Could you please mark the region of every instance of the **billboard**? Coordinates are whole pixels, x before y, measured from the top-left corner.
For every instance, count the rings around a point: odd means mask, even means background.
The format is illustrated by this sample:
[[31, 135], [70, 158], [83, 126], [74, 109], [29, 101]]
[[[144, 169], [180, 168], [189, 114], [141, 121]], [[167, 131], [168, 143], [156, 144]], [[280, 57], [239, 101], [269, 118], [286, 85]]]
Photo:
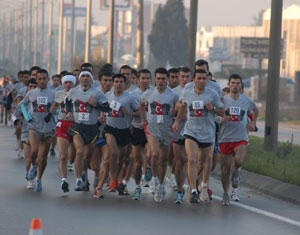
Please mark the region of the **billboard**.
[[[74, 12], [74, 16], [77, 17], [86, 17], [86, 7], [75, 7]], [[72, 6], [66, 5], [65, 5], [63, 11], [63, 16], [66, 17], [71, 17], [72, 13]]]
[[[115, 9], [120, 10], [127, 10], [133, 6], [133, 0], [115, 0]], [[109, 9], [110, 5], [110, 0], [101, 0], [100, 3], [101, 8], [104, 9]]]
[[214, 47], [210, 47], [209, 50], [209, 57], [210, 61], [223, 61], [228, 59], [229, 58], [228, 53], [228, 49], [226, 48], [220, 48]]

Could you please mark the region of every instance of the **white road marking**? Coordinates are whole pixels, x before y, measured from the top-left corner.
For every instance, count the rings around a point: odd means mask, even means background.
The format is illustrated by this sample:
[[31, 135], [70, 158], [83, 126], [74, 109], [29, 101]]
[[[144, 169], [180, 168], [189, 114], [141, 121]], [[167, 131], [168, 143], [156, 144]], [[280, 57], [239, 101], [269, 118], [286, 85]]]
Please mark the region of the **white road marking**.
[[[233, 205], [240, 207], [253, 212], [269, 217], [286, 223], [300, 227], [300, 222], [295, 220], [284, 217], [276, 214], [265, 211], [260, 209], [243, 204], [239, 202], [230, 201], [230, 204]], [[213, 194], [213, 198], [218, 199], [216, 200], [222, 201], [222, 198], [218, 196], [214, 195]]]

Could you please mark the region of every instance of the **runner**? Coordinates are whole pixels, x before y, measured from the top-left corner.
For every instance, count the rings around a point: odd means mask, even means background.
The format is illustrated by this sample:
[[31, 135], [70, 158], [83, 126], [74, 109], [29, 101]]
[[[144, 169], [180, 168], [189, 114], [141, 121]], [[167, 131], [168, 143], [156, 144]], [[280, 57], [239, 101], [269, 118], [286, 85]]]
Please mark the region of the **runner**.
[[79, 77], [80, 85], [69, 92], [66, 102], [67, 112], [68, 112], [66, 117], [70, 122], [74, 117], [74, 124], [69, 129], [68, 134], [72, 137], [76, 152], [75, 162], [76, 184], [75, 191], [89, 191], [89, 185], [87, 171], [82, 164], [85, 159], [86, 163], [90, 157], [90, 153], [94, 148], [98, 133], [98, 127], [97, 122], [101, 111], [108, 111], [109, 109], [106, 97], [104, 95], [100, 90], [92, 86], [94, 81], [92, 73], [87, 69], [83, 69]]
[[131, 142], [130, 124], [131, 122], [132, 116], [136, 116], [139, 115], [138, 111], [139, 105], [138, 100], [127, 92], [125, 91], [126, 77], [121, 74], [114, 75], [112, 80], [114, 89], [106, 95], [109, 101], [111, 109], [106, 119], [106, 126], [104, 130], [105, 134], [105, 138], [110, 151], [110, 169], [111, 182], [110, 186], [109, 191], [114, 191], [117, 189], [120, 195], [124, 195], [124, 190], [126, 190], [126, 185], [123, 184], [122, 179], [122, 174], [120, 174], [122, 171], [124, 160], [124, 153], [127, 153], [128, 146]]
[[[156, 88], [148, 90], [142, 96], [140, 107], [140, 114], [142, 126], [145, 127], [145, 131], [147, 135], [147, 140], [149, 143], [151, 151], [151, 164], [153, 175], [149, 191], [154, 193], [154, 200], [157, 202], [161, 202], [165, 194], [165, 187], [164, 183], [167, 165], [167, 159], [170, 148], [170, 144], [173, 139], [173, 131], [172, 127], [174, 111], [178, 96], [167, 87], [168, 71], [164, 68], [158, 68], [155, 72], [155, 78]], [[146, 124], [145, 117], [145, 105], [148, 104], [148, 113], [147, 118], [148, 124]]]
[[[21, 106], [19, 103], [16, 108], [14, 114], [12, 118], [13, 121], [15, 126], [17, 125], [21, 126], [21, 136], [20, 140], [23, 148], [24, 149], [25, 161], [25, 165], [26, 175], [25, 177], [27, 181], [26, 188], [29, 189], [33, 189], [34, 187], [34, 182], [33, 180], [29, 180], [28, 176], [31, 164], [30, 153], [31, 151], [29, 142], [28, 123], [25, 118], [24, 119], [21, 110]], [[27, 86], [26, 87], [27, 91], [34, 90], [37, 86], [35, 79], [30, 79]]]
[[67, 181], [67, 159], [74, 158], [72, 155], [75, 155], [75, 151], [74, 146], [71, 142], [71, 138], [68, 134], [69, 127], [75, 122], [66, 119], [66, 107], [65, 100], [69, 91], [76, 85], [76, 77], [71, 74], [67, 74], [62, 78], [62, 82], [64, 89], [57, 92], [55, 96], [55, 101], [50, 110], [48, 117], [56, 115], [57, 110], [59, 107], [58, 120], [56, 127], [56, 132], [58, 147], [59, 155], [60, 153], [59, 167], [61, 179], [61, 187], [64, 193], [69, 191], [69, 185]]
[[[175, 170], [176, 182], [177, 182], [176, 187], [177, 194], [176, 195], [176, 200], [173, 202], [176, 204], [182, 204], [184, 201], [184, 195], [185, 193], [183, 187], [186, 175], [186, 169], [187, 155], [185, 149], [184, 142], [185, 144], [185, 137], [181, 135], [182, 130], [183, 130], [186, 118], [184, 116], [179, 125], [179, 129], [175, 132], [174, 138], [174, 142], [172, 145], [175, 158], [175, 167], [174, 165]], [[187, 83], [191, 82], [191, 70], [187, 67], [183, 67], [179, 69], [179, 74], [178, 78], [179, 82], [179, 86], [178, 86], [172, 90], [175, 92], [178, 96], [180, 96], [182, 91]], [[177, 112], [180, 106], [176, 106], [176, 110]]]
[[[136, 187], [132, 199], [135, 200], [140, 200], [141, 198], [142, 189], [141, 185], [142, 173], [143, 172], [142, 168], [145, 157], [146, 150], [145, 147], [147, 142], [145, 133], [143, 128], [141, 125], [141, 120], [139, 116], [135, 116], [133, 117], [131, 133], [132, 131], [132, 153], [134, 160], [134, 176]], [[134, 96], [139, 100], [140, 100], [144, 92], [150, 88], [151, 81], [151, 72], [147, 69], [141, 69], [138, 74], [138, 87], [133, 91], [129, 93]]]
[[42, 176], [46, 167], [47, 163], [47, 158], [49, 151], [51, 143], [51, 139], [55, 134], [55, 127], [56, 123], [53, 117], [50, 117], [48, 121], [46, 121], [50, 108], [54, 101], [55, 97], [55, 93], [47, 87], [49, 79], [47, 70], [43, 69], [38, 69], [36, 76], [36, 81], [39, 88], [29, 91], [24, 98], [21, 103], [22, 112], [25, 118], [29, 123], [28, 125], [29, 133], [30, 146], [31, 150], [30, 159], [32, 166], [28, 175], [29, 180], [34, 180], [37, 175], [37, 178], [35, 190], [38, 192], [42, 192]]
[[[255, 124], [258, 114], [258, 110], [254, 102], [248, 97], [241, 94], [242, 79], [238, 74], [233, 74], [229, 77], [229, 81], [228, 85], [230, 89], [230, 93], [224, 97], [225, 116], [224, 116], [222, 121], [219, 139], [220, 139], [221, 167], [222, 175], [221, 173], [222, 184], [224, 192], [223, 196], [222, 205], [227, 206], [230, 204], [228, 192], [229, 194], [230, 181], [229, 179], [232, 175], [232, 182], [233, 194], [235, 194], [235, 200], [239, 200], [237, 188], [238, 188], [240, 181], [240, 170], [246, 155], [248, 140], [247, 128], [251, 131], [255, 131]], [[247, 124], [247, 114], [253, 112], [253, 120]], [[230, 162], [233, 157], [234, 163], [231, 169]]]
[[[211, 162], [213, 151], [213, 144], [215, 136], [215, 126], [214, 119], [215, 113], [220, 116], [224, 115], [223, 105], [220, 100], [216, 92], [206, 87], [208, 82], [207, 73], [205, 70], [196, 70], [194, 73], [194, 87], [190, 89], [184, 89], [181, 95], [180, 100], [181, 105], [174, 124], [174, 130], [179, 130], [179, 123], [186, 111], [187, 111], [187, 120], [184, 127], [183, 135], [186, 137], [185, 142], [185, 147], [188, 157], [188, 177], [191, 188], [191, 194], [190, 203], [199, 203], [199, 198], [196, 185], [197, 171], [197, 156], [199, 151], [202, 156], [203, 166], [207, 161]], [[202, 180], [199, 186], [199, 190], [201, 193], [200, 199], [203, 201], [208, 201], [207, 184], [210, 173], [210, 167], [204, 169]]]
[[178, 77], [179, 75], [179, 70], [176, 68], [172, 68], [168, 70], [168, 87], [171, 89], [173, 89], [179, 85]]

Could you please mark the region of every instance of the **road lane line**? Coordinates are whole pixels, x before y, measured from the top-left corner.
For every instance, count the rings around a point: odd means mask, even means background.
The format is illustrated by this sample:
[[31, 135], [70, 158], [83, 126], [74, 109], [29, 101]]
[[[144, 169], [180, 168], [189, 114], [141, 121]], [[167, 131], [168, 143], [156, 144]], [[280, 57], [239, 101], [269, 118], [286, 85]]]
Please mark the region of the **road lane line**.
[[[269, 217], [286, 223], [300, 227], [300, 222], [295, 220], [284, 217], [276, 214], [265, 211], [260, 209], [243, 204], [239, 202], [230, 201], [230, 204], [240, 207], [253, 212]], [[213, 198], [218, 199], [216, 200], [222, 201], [222, 198], [218, 196], [214, 195], [213, 194]]]

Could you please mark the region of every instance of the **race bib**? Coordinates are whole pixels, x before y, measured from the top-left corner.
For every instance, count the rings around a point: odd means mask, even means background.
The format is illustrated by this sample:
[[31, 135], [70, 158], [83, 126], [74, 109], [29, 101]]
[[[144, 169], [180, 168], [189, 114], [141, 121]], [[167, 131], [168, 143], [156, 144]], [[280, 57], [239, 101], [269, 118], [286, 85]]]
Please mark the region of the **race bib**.
[[158, 115], [156, 116], [157, 118], [157, 123], [164, 123], [163, 115]]
[[78, 117], [79, 121], [89, 121], [89, 113], [87, 113], [79, 112], [79, 116]]
[[192, 102], [192, 106], [194, 110], [200, 109], [204, 109], [204, 104], [202, 100], [200, 101], [194, 101]]
[[240, 115], [241, 109], [242, 108], [238, 107], [231, 106], [229, 112], [230, 115]]
[[37, 97], [37, 104], [42, 105], [47, 105], [48, 103], [48, 97]]
[[115, 101], [111, 101], [110, 106], [110, 108], [114, 110], [119, 111], [119, 110], [121, 106], [121, 104], [119, 102]]

